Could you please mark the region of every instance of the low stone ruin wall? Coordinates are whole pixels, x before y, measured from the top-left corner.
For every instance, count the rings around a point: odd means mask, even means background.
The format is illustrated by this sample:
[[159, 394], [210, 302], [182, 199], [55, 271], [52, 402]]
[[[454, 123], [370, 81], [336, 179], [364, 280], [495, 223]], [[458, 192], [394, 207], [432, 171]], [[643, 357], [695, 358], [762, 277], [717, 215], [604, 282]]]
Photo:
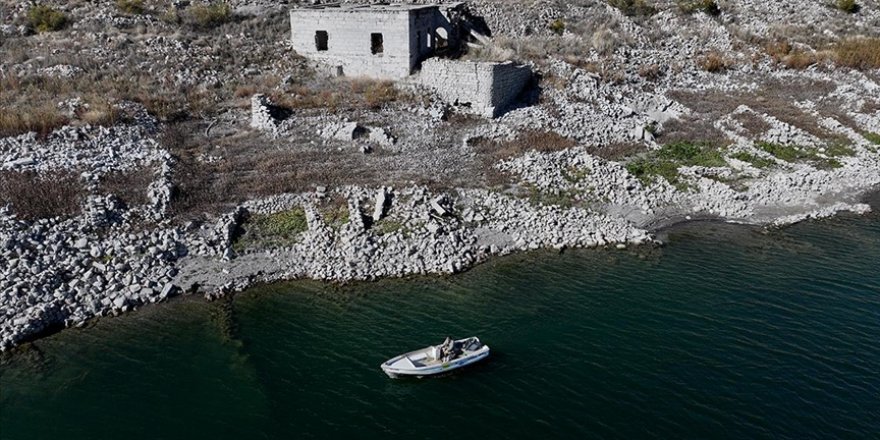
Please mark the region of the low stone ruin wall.
[[450, 60], [444, 59], [430, 59], [423, 62], [421, 71], [417, 79], [420, 84], [433, 90], [445, 101], [453, 105], [469, 108], [470, 112], [491, 118], [498, 117], [512, 105], [532, 78], [532, 73], [529, 67], [509, 62], [499, 63]]

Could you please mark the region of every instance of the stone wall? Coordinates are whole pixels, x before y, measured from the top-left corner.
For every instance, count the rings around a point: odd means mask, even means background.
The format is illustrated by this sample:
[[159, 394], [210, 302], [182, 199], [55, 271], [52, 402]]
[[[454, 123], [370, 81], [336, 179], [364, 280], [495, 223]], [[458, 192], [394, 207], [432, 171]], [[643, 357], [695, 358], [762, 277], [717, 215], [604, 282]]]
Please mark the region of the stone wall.
[[430, 59], [423, 62], [418, 82], [434, 91], [447, 103], [461, 107], [473, 113], [492, 118], [499, 116], [512, 105], [532, 78], [531, 70], [527, 67], [510, 62], [500, 63], [464, 61], [441, 59]]

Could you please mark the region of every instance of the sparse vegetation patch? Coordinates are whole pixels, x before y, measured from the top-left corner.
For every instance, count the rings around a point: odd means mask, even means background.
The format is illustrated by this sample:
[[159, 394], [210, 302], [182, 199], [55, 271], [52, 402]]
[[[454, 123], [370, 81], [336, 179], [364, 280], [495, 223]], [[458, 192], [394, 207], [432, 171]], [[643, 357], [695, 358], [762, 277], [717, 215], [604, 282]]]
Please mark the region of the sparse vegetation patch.
[[738, 152], [731, 155], [730, 157], [750, 164], [754, 167], [760, 169], [772, 167], [775, 163], [774, 161], [757, 155], [745, 152]]
[[308, 226], [304, 210], [298, 207], [293, 209], [276, 213], [265, 215], [260, 214], [251, 216], [244, 224], [234, 244], [235, 250], [240, 251], [254, 247], [267, 248], [284, 246], [294, 243], [300, 234], [308, 230]]
[[61, 30], [67, 25], [68, 20], [65, 14], [50, 6], [44, 5], [37, 5], [32, 7], [28, 10], [27, 17], [29, 25], [36, 31], [41, 33]]
[[119, 10], [125, 13], [135, 15], [139, 15], [144, 13], [145, 9], [143, 0], [116, 0], [116, 5]]
[[656, 13], [656, 8], [645, 0], [609, 0], [608, 3], [612, 6], [618, 9], [625, 15], [633, 17], [647, 17]]
[[860, 7], [855, 0], [836, 0], [833, 6], [837, 9], [847, 13], [855, 13], [859, 11]]
[[41, 104], [30, 107], [17, 107], [14, 112], [11, 108], [0, 107], [0, 137], [14, 136], [30, 132], [36, 132], [39, 138], [44, 138], [52, 131], [68, 123], [68, 119], [52, 104]]
[[187, 9], [187, 15], [190, 23], [197, 28], [204, 29], [210, 29], [225, 24], [232, 20], [232, 10], [230, 5], [224, 1], [219, 2], [203, 3], [194, 4]]
[[781, 160], [788, 162], [807, 162], [819, 169], [839, 168], [843, 165], [834, 158], [844, 156], [850, 156], [855, 153], [850, 147], [840, 144], [833, 144], [826, 148], [825, 157], [820, 157], [815, 149], [800, 146], [790, 145], [784, 145], [767, 142], [758, 142], [756, 146]]
[[0, 171], [0, 205], [11, 204], [15, 213], [22, 219], [33, 220], [60, 216], [65, 217], [79, 214], [81, 204], [84, 200], [86, 192], [77, 172], [59, 172], [38, 174], [33, 172]]
[[697, 59], [697, 65], [703, 70], [712, 73], [718, 73], [727, 70], [733, 63], [717, 50], [713, 50], [701, 58]]
[[713, 144], [706, 142], [677, 142], [665, 145], [658, 150], [629, 162], [626, 167], [630, 174], [636, 177], [645, 185], [651, 184], [656, 176], [663, 178], [680, 189], [685, 189], [686, 185], [681, 180], [678, 170], [680, 166], [693, 166], [716, 167], [726, 166], [726, 162], [718, 148]]
[[880, 68], [880, 38], [867, 38], [859, 37], [857, 38], [848, 38], [838, 43], [833, 47], [834, 59], [837, 65], [862, 70], [876, 69]]
[[560, 36], [564, 34], [566, 28], [565, 23], [562, 19], [557, 19], [550, 23], [549, 27], [552, 32]]
[[869, 141], [875, 144], [880, 145], [880, 134], [872, 132], [865, 132], [861, 134], [863, 135], [862, 136]]
[[679, 0], [678, 5], [681, 11], [687, 14], [691, 14], [701, 12], [715, 16], [719, 15], [721, 11], [715, 0]]

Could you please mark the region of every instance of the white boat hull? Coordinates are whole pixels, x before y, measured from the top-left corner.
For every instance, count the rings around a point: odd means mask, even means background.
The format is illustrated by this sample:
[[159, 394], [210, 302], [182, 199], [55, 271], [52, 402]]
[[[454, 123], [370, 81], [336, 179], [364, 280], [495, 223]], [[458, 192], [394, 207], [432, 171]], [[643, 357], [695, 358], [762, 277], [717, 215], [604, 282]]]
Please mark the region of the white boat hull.
[[[489, 356], [490, 348], [486, 345], [481, 344], [480, 348], [472, 351], [466, 350], [460, 355], [445, 362], [437, 360], [431, 358], [430, 353], [434, 348], [433, 346], [403, 354], [388, 360], [381, 365], [382, 370], [389, 376], [393, 378], [403, 376], [409, 376], [420, 377], [440, 374], [455, 370], [477, 362]], [[455, 342], [464, 342], [473, 339], [479, 342], [478, 338], [466, 338]]]

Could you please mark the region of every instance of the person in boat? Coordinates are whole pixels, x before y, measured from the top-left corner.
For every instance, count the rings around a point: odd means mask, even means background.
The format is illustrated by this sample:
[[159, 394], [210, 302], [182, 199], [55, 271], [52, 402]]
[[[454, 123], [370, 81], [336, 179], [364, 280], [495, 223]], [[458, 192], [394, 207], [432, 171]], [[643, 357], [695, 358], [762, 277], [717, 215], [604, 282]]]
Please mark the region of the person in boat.
[[438, 348], [438, 359], [443, 362], [447, 362], [454, 358], [454, 341], [448, 336], [444, 341]]

